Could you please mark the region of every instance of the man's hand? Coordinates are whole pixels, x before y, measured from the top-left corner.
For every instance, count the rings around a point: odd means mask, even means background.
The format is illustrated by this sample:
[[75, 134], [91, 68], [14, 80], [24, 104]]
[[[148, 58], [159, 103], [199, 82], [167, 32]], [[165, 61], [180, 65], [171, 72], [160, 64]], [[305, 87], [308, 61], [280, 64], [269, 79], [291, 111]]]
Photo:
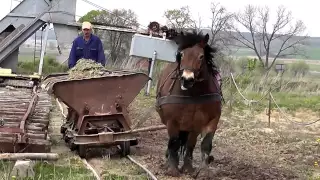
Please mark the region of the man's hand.
[[72, 46], [69, 56], [68, 64], [68, 68], [70, 69], [75, 66], [76, 62], [76, 42], [74, 39]]

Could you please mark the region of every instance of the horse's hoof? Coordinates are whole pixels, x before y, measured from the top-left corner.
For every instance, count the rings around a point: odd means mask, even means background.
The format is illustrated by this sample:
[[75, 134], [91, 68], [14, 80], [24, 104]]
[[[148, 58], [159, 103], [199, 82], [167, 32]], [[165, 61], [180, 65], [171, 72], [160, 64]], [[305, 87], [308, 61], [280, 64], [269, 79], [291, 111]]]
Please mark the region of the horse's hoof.
[[169, 155], [169, 153], [167, 149], [165, 153], [165, 158], [168, 159]]
[[181, 172], [184, 173], [190, 174], [191, 175], [195, 172], [195, 168], [190, 164], [184, 164], [181, 168]]
[[206, 164], [209, 164], [213, 162], [214, 161], [214, 157], [211, 155], [209, 156], [208, 156], [206, 160]]
[[193, 179], [197, 179], [197, 178], [200, 173], [201, 169], [199, 169], [193, 173], [192, 176]]
[[166, 162], [162, 164], [161, 163], [160, 168], [164, 169], [168, 169], [169, 165], [168, 162]]
[[169, 167], [167, 170], [166, 174], [169, 176], [175, 177], [179, 177], [180, 175], [180, 173], [178, 169], [179, 168]]

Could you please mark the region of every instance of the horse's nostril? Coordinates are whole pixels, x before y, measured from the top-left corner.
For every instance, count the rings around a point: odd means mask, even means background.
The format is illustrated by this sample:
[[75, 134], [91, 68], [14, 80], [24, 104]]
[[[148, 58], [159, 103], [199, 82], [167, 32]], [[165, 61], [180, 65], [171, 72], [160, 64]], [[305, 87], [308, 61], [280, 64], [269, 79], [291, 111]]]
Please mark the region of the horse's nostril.
[[187, 83], [194, 83], [195, 79], [194, 81], [194, 78], [186, 78], [188, 79], [184, 78], [184, 81]]
[[192, 87], [195, 81], [194, 78], [187, 78], [189, 79], [183, 78], [183, 83], [182, 81], [183, 86], [188, 88]]

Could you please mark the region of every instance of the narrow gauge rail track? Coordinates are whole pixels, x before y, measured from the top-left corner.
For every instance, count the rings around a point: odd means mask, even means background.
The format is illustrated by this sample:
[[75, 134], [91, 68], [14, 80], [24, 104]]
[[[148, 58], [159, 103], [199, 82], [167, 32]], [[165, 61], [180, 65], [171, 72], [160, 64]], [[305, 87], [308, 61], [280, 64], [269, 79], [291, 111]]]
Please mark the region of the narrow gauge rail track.
[[[150, 179], [154, 180], [158, 180], [154, 174], [144, 166], [138, 162], [134, 158], [129, 155], [127, 155], [126, 158], [128, 159], [137, 166], [142, 169], [143, 169], [143, 171], [147, 174]], [[97, 180], [102, 180], [97, 170], [93, 167], [96, 167], [90, 163], [87, 159], [83, 158], [81, 159], [82, 161], [85, 165], [94, 175]]]
[[[122, 156], [126, 156], [132, 162], [144, 170], [152, 179], [156, 179], [149, 170], [140, 164], [129, 155], [131, 143], [135, 146], [136, 138], [140, 132], [159, 130], [165, 128], [162, 126], [134, 129], [130, 127], [131, 122], [128, 116], [126, 109], [130, 103], [143, 87], [148, 80], [148, 76], [142, 73], [129, 72], [125, 71], [114, 71], [112, 72], [104, 72], [100, 77], [80, 79], [70, 79], [68, 74], [53, 74], [46, 77], [43, 81], [41, 87], [56, 98], [56, 103], [59, 108], [62, 115], [65, 119], [65, 123], [61, 126], [61, 132], [67, 145], [72, 151], [75, 150], [79, 156], [87, 166], [95, 175], [97, 179], [101, 179], [98, 174], [86, 159], [87, 155], [86, 150], [92, 148], [116, 146], [120, 149]], [[117, 87], [111, 88], [106, 92], [103, 87]], [[68, 115], [64, 114], [64, 110], [68, 110]], [[69, 108], [64, 109], [62, 103]], [[133, 81], [135, 84], [131, 85]]]
[[23, 80], [16, 80], [6, 79], [0, 83], [0, 144], [1, 142], [0, 151], [3, 152], [15, 153], [34, 152], [50, 152], [50, 144], [48, 135], [49, 115], [52, 103], [51, 102], [51, 98], [45, 91], [38, 89], [36, 85], [33, 84], [33, 81]]
[[[126, 158], [132, 162], [134, 164], [143, 170], [147, 175], [150, 179], [155, 180], [159, 180], [156, 177], [150, 170], [140, 163], [135, 159], [131, 156], [130, 155], [126, 155], [125, 158]], [[97, 180], [102, 180], [98, 172], [94, 167], [96, 166], [92, 164], [91, 164], [89, 160], [90, 159], [82, 158], [81, 159], [82, 161], [91, 172], [93, 173]], [[117, 146], [118, 150], [121, 150], [121, 147], [119, 146]]]
[[[127, 160], [128, 159], [137, 166], [139, 166], [139, 168], [143, 169], [146, 174], [153, 180], [157, 180], [156, 176], [149, 170], [144, 166], [141, 164], [131, 156], [130, 155], [126, 155]], [[97, 170], [95, 170], [94, 165], [91, 165], [89, 161], [85, 158], [81, 158], [82, 161], [85, 165], [94, 175], [97, 180], [101, 180], [101, 178]], [[64, 112], [63, 105], [57, 100], [56, 99], [56, 104], [59, 108], [62, 119], [63, 117], [65, 118], [66, 116]], [[121, 150], [121, 147], [119, 146], [116, 147], [120, 150]]]

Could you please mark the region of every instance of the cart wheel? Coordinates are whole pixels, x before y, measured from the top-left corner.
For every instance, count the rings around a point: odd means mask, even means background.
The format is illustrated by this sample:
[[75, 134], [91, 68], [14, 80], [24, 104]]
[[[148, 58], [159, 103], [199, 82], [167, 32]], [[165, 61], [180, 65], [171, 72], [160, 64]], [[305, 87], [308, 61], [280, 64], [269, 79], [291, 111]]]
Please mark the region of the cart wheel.
[[79, 145], [78, 148], [78, 154], [80, 157], [81, 158], [86, 158], [86, 146], [84, 145]]
[[130, 142], [130, 146], [135, 146], [139, 144], [137, 143], [139, 143], [137, 139], [135, 140], [131, 140]]
[[68, 145], [71, 151], [77, 150], [76, 149], [76, 145], [74, 143], [74, 139], [70, 139], [68, 142]]
[[61, 134], [65, 134], [65, 133], [67, 129], [66, 127], [62, 126], [60, 128], [60, 132]]
[[121, 150], [121, 154], [122, 156], [126, 156], [130, 154], [130, 141], [125, 141], [120, 144]]
[[65, 143], [69, 143], [69, 141], [70, 139], [66, 136], [65, 135], [64, 133], [62, 138], [64, 139]]

